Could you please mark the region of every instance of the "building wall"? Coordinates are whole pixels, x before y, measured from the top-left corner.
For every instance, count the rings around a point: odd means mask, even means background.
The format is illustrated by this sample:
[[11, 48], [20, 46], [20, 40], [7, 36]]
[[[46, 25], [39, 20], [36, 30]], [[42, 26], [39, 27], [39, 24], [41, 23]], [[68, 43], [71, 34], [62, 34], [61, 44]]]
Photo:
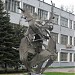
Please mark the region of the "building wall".
[[[54, 10], [54, 14], [58, 15], [58, 24], [53, 24], [54, 28], [52, 32], [55, 33], [59, 34], [58, 35], [58, 41], [57, 46], [56, 44], [58, 54], [57, 59], [58, 60], [54, 62], [51, 66], [75, 66], [74, 63], [75, 65], [75, 60], [74, 62], [75, 57], [74, 56], [75, 52], [75, 48], [74, 44], [75, 40], [74, 42], [75, 32], [74, 27], [75, 15], [67, 12], [65, 11], [55, 7]], [[20, 2], [20, 7], [23, 8], [23, 3], [26, 3], [27, 4], [35, 7], [35, 12], [38, 13], [38, 8], [40, 8], [40, 9], [48, 11], [48, 15], [47, 18], [48, 20], [50, 15], [51, 9], [51, 5], [48, 4], [44, 2], [37, 0], [19, 0]], [[10, 13], [10, 22], [19, 24], [19, 22], [21, 18], [21, 11], [20, 11], [17, 13], [9, 11]], [[67, 35], [68, 37], [68, 43], [66, 45], [62, 45], [61, 42], [61, 33], [63, 35]], [[61, 17], [63, 17], [67, 19], [68, 23], [68, 27], [61, 26]], [[66, 51], [67, 55], [67, 61], [61, 61], [60, 55], [61, 57], [60, 53], [63, 52], [65, 53]], [[22, 18], [21, 24], [24, 25], [28, 26], [28, 25]], [[70, 45], [70, 36], [72, 36], [72, 45]], [[70, 28], [70, 20], [72, 20], [72, 28]], [[70, 61], [70, 56], [72, 59], [72, 61]], [[72, 52], [72, 57], [71, 55]]]

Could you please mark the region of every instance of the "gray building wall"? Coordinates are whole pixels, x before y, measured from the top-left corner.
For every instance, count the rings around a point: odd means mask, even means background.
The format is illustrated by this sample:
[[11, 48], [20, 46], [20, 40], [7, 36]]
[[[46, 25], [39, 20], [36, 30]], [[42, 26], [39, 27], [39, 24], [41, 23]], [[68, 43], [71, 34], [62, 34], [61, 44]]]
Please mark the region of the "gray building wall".
[[[75, 64], [74, 57], [75, 59], [74, 55], [75, 51], [74, 41], [75, 33], [74, 26], [73, 22], [75, 21], [75, 15], [67, 12], [58, 8], [55, 7], [54, 10], [54, 14], [58, 15], [59, 17], [58, 21], [58, 25], [56, 24], [53, 25], [54, 27], [53, 31], [51, 32], [58, 33], [58, 42], [56, 48], [57, 46], [58, 57], [57, 55], [58, 60], [54, 62], [51, 66], [75, 66]], [[50, 14], [51, 10], [51, 5], [41, 1], [37, 0], [19, 0], [20, 2], [20, 7], [23, 8], [23, 3], [25, 3], [31, 5], [35, 7], [35, 12], [38, 13], [38, 8], [48, 11], [48, 15], [47, 19], [49, 19]], [[70, 36], [72, 36], [72, 47], [71, 48], [67, 48], [66, 45], [62, 45], [61, 42], [61, 34], [67, 35], [69, 39]], [[19, 13], [16, 13], [9, 11], [10, 13], [10, 22], [14, 23], [19, 24], [19, 22], [21, 18], [21, 14], [20, 10]], [[63, 28], [60, 24], [60, 20], [61, 16], [67, 18], [68, 20], [68, 28], [64, 27]], [[66, 61], [60, 61], [60, 57], [58, 56], [60, 56], [60, 52], [67, 52], [68, 54], [68, 60]], [[24, 25], [28, 26], [28, 22], [27, 24], [22, 18], [21, 24]], [[69, 28], [69, 21], [72, 20], [72, 29]], [[69, 53], [72, 53], [72, 62], [69, 61], [69, 56], [70, 58]], [[70, 41], [68, 38], [68, 43], [69, 45], [69, 41]]]

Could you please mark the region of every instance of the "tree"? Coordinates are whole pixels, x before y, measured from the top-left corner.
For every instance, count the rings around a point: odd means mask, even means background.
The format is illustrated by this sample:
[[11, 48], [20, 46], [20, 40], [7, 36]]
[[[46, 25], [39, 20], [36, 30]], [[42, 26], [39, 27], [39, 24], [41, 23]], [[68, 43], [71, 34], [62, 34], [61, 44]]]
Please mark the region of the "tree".
[[[13, 43], [13, 49], [16, 49], [14, 50], [19, 51], [18, 49], [19, 49], [20, 44], [21, 40], [24, 36], [25, 31], [26, 33], [27, 28], [28, 27], [17, 24], [13, 24], [14, 28], [14, 33], [13, 37], [14, 35], [13, 41], [14, 45]], [[19, 59], [19, 52], [15, 54], [18, 54], [16, 55], [17, 59], [15, 58], [14, 60], [16, 64], [15, 68], [18, 69], [19, 64], [21, 64], [21, 63]]]
[[14, 46], [17, 50], [18, 49], [22, 38], [24, 37], [24, 33], [26, 32], [27, 28], [28, 27], [18, 24], [13, 24], [14, 28], [14, 34], [15, 32], [14, 37], [14, 42], [13, 40], [14, 44]]
[[13, 31], [12, 33], [12, 27], [10, 25], [9, 19], [10, 20], [8, 16], [8, 13], [5, 12], [4, 9], [2, 1], [0, 0], [0, 63], [3, 64], [3, 65], [6, 70], [7, 66], [7, 63], [9, 63], [13, 60], [10, 59], [10, 56], [12, 56], [12, 53], [9, 52], [11, 52], [12, 44], [12, 35]]
[[[5, 67], [5, 71], [7, 71], [7, 66], [12, 66], [19, 65], [20, 61], [19, 60], [19, 51], [15, 49], [17, 49], [17, 45], [19, 48], [19, 45], [21, 37], [19, 38], [17, 38], [21, 35], [19, 35], [20, 33], [18, 35], [18, 31], [21, 32], [18, 30], [19, 31], [14, 30], [17, 28], [13, 28], [13, 25], [9, 22], [10, 20], [8, 12], [4, 11], [3, 2], [0, 0], [0, 64], [4, 69]], [[24, 34], [21, 33], [23, 36]]]
[[13, 32], [12, 25], [11, 27], [9, 20], [10, 22], [10, 18], [8, 17], [8, 13], [4, 11], [4, 9], [2, 1], [0, 0], [0, 60], [1, 66], [2, 64], [5, 69], [6, 70], [7, 70], [7, 66], [11, 61], [13, 64], [13, 61], [11, 57], [14, 57], [12, 53], [13, 39]]
[[19, 49], [20, 42], [22, 38], [23, 36], [24, 38], [24, 32], [25, 32], [27, 27], [22, 26], [18, 25], [14, 25], [10, 23], [10, 17], [8, 13], [9, 12], [4, 11], [3, 2], [0, 0], [0, 64], [4, 69], [5, 67], [5, 71], [7, 71], [7, 66], [12, 66], [18, 68], [19, 64], [20, 66], [19, 54], [18, 47]]

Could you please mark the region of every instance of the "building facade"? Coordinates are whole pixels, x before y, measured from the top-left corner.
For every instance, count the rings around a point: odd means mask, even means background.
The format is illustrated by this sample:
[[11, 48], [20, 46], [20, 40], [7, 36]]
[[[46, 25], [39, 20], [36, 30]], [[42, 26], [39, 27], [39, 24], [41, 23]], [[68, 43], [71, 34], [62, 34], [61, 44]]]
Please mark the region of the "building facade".
[[[60, 66], [75, 66], [75, 15], [60, 9], [56, 7], [54, 7], [54, 17], [55, 17], [53, 21], [54, 22], [53, 24], [54, 28], [52, 32], [51, 33], [51, 34], [53, 38], [56, 42], [57, 43], [56, 46], [58, 54], [56, 61], [54, 61], [54, 62], [51, 66], [59, 67]], [[16, 7], [20, 7], [24, 9], [25, 8], [29, 9], [31, 13], [32, 13], [36, 12], [38, 15], [40, 19], [49, 19], [50, 14], [51, 10], [51, 5], [44, 2], [39, 0], [1, 0], [4, 2], [5, 10], [7, 10], [10, 14], [10, 22], [12, 23], [19, 24], [19, 21], [21, 17], [21, 11]], [[24, 25], [28, 26], [28, 24], [24, 22], [24, 19], [23, 21], [22, 19], [21, 24]]]

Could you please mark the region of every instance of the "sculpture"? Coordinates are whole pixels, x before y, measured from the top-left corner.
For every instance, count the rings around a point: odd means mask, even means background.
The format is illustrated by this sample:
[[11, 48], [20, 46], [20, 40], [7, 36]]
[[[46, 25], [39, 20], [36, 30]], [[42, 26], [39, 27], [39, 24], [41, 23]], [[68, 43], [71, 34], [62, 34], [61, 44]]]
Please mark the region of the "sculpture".
[[[34, 16], [33, 16], [26, 10], [22, 10], [24, 9], [19, 8], [22, 12], [25, 20], [28, 22], [29, 26], [25, 34], [25, 36], [21, 41], [20, 47], [19, 50], [20, 55], [20, 59], [27, 69], [28, 70], [28, 74], [31, 75], [41, 75], [49, 65], [51, 65], [56, 58], [57, 54], [56, 53], [56, 44], [55, 42], [50, 35], [50, 33], [48, 32], [52, 31], [53, 27], [54, 26], [50, 25], [51, 21], [53, 17], [53, 2], [52, 5], [51, 12], [52, 10], [51, 15], [49, 19], [50, 20], [42, 21], [37, 19], [36, 16], [36, 12]], [[46, 67], [42, 67], [42, 66], [45, 61], [48, 61], [45, 66]], [[44, 40], [45, 40], [47, 41], [48, 39], [48, 45], [44, 44]], [[33, 69], [34, 65], [35, 66], [36, 66], [34, 71]]]

